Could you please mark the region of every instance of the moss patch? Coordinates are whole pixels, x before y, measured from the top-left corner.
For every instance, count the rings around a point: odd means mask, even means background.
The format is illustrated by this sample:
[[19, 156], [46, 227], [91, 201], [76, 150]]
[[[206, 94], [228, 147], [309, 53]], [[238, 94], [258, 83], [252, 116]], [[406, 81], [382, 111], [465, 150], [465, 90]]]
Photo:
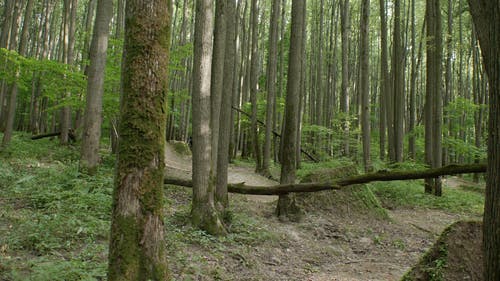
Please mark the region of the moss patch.
[[[317, 192], [313, 193], [304, 193], [297, 196], [297, 202], [303, 207], [305, 211], [317, 211], [321, 210], [331, 212], [342, 216], [357, 217], [360, 215], [369, 219], [387, 219], [388, 215], [386, 211], [381, 205], [380, 201], [366, 185], [353, 185], [338, 190]], [[311, 171], [302, 178], [301, 182], [322, 182], [331, 181], [335, 179], [351, 176], [359, 174], [355, 165], [351, 165], [341, 167], [326, 169], [320, 169], [315, 171]]]
[[173, 147], [175, 152], [181, 155], [186, 156], [191, 156], [192, 154], [190, 149], [187, 143], [179, 141], [169, 141], [169, 142], [172, 146]]
[[446, 228], [440, 236], [438, 240], [434, 245], [422, 258], [401, 280], [406, 281], [430, 280], [437, 281], [474, 280], [478, 281], [482, 280], [483, 268], [483, 258], [481, 249], [482, 233], [482, 222], [474, 222], [459, 221]]

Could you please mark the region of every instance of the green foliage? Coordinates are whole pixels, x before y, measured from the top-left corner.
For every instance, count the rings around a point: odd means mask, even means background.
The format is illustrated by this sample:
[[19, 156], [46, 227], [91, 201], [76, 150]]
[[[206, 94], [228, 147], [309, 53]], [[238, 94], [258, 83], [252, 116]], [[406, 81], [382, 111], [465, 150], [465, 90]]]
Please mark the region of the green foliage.
[[113, 165], [104, 166], [96, 177], [89, 177], [78, 173], [78, 151], [70, 147], [62, 148], [49, 140], [31, 141], [27, 135], [15, 134], [12, 144], [0, 156], [0, 179], [1, 201], [6, 203], [0, 213], [0, 228], [3, 234], [0, 238], [0, 245], [7, 247], [0, 259], [0, 279], [16, 280], [98, 280], [105, 277], [106, 268], [102, 254], [106, 252], [109, 227], [113, 171]]
[[470, 191], [459, 190], [452, 188], [443, 187], [443, 196], [439, 197], [424, 193], [423, 181], [419, 180], [413, 180], [411, 181], [375, 182], [370, 184], [375, 193], [379, 198], [384, 206], [390, 208], [407, 207], [414, 208], [426, 208], [437, 209], [466, 215], [479, 216], [483, 213], [484, 196], [476, 192]]

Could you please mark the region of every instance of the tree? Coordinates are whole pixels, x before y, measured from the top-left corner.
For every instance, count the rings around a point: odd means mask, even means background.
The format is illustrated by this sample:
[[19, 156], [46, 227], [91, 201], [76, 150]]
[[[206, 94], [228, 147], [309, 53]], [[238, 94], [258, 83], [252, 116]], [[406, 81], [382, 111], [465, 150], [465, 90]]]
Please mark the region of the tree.
[[[299, 112], [299, 97], [301, 69], [302, 39], [302, 27], [305, 22], [304, 4], [306, 5], [305, 0], [292, 0], [292, 17], [288, 74], [284, 124], [284, 134], [282, 139], [283, 147], [282, 165], [280, 179], [280, 184], [291, 184], [295, 183], [296, 167], [296, 154], [297, 136]], [[295, 201], [292, 195], [287, 194], [279, 196], [277, 211], [278, 217], [283, 220], [292, 215], [296, 210]]]
[[193, 180], [193, 198], [191, 214], [194, 225], [212, 234], [222, 234], [226, 232], [215, 206], [214, 198], [215, 186], [215, 182], [211, 181], [213, 171], [211, 168], [211, 130], [210, 126], [211, 114], [211, 101], [210, 97], [211, 77], [212, 45], [213, 23], [213, 6], [211, 0], [196, 0], [196, 7], [195, 29], [194, 48], [192, 96], [192, 108], [194, 108], [192, 115], [193, 151], [192, 164], [193, 172], [192, 176]]
[[[6, 125], [2, 142], [2, 146], [7, 146], [11, 139], [14, 127], [14, 122], [16, 111], [17, 98], [18, 92], [18, 88], [17, 81], [14, 81], [12, 86], [7, 115]], [[30, 24], [32, 17], [33, 8], [34, 4], [34, 0], [28, 0], [26, 7], [20, 39], [18, 51], [21, 56], [26, 56], [27, 51], [28, 35]], [[18, 68], [16, 71], [16, 79], [18, 79], [20, 74]]]
[[120, 139], [118, 151], [110, 240], [108, 280], [169, 280], [164, 240], [163, 205], [164, 152], [165, 146], [167, 75], [169, 55], [171, 3], [167, 0], [127, 0], [122, 85], [122, 91], [120, 117]]
[[216, 190], [216, 197], [217, 207], [222, 214], [228, 206], [227, 182], [228, 178], [229, 146], [230, 132], [232, 124], [231, 119], [231, 108], [233, 101], [232, 99], [234, 90], [233, 89], [235, 76], [236, 46], [236, 5], [234, 1], [228, 1], [226, 8], [226, 28], [225, 49], [226, 53], [224, 57], [224, 78], [223, 83], [225, 86], [222, 93], [222, 97], [218, 148], [217, 167]]
[[256, 171], [260, 173], [262, 169], [262, 164], [261, 153], [260, 149], [258, 128], [257, 119], [257, 98], [258, 90], [259, 68], [259, 57], [258, 48], [259, 28], [259, 17], [258, 0], [251, 0], [251, 13], [252, 23], [251, 28], [252, 32], [251, 43], [251, 53], [250, 76], [250, 99], [252, 107], [251, 118], [251, 138], [252, 148], [254, 152], [254, 156], [256, 161]]
[[370, 92], [369, 83], [369, 19], [370, 11], [370, 0], [362, 0], [360, 28], [361, 33], [360, 52], [360, 61], [361, 69], [360, 73], [361, 109], [362, 144], [363, 146], [363, 162], [365, 171], [369, 171], [371, 166], [370, 151], [370, 111], [369, 90]]
[[[381, 52], [380, 63], [380, 102], [379, 100], [380, 108], [380, 116], [379, 121], [380, 125], [380, 158], [384, 161], [386, 152], [385, 148], [387, 128], [390, 128], [390, 119], [388, 115], [389, 110], [390, 94], [390, 85], [388, 67], [387, 38], [387, 24], [386, 5], [385, 0], [379, 0], [380, 8], [379, 7], [380, 12], [381, 36], [380, 43]], [[390, 144], [388, 149], [393, 149]]]
[[275, 107], [277, 65], [278, 31], [278, 25], [280, 6], [280, 0], [273, 0], [272, 2], [271, 23], [269, 35], [269, 50], [267, 68], [267, 86], [266, 120], [265, 137], [263, 156], [263, 162], [262, 173], [265, 175], [270, 175], [269, 171], [271, 155], [271, 138], [273, 126], [273, 118]]
[[349, 97], [348, 93], [349, 87], [349, 60], [348, 62], [350, 28], [349, 5], [349, 0], [340, 0], [341, 5], [341, 22], [342, 52], [342, 81], [341, 85], [340, 106], [340, 110], [344, 116], [342, 121], [343, 135], [344, 133], [343, 147], [342, 152], [345, 157], [349, 155], [349, 114]]
[[390, 151], [393, 152], [392, 157], [390, 157], [391, 161], [399, 162], [403, 162], [403, 140], [404, 132], [403, 128], [404, 120], [404, 102], [405, 98], [404, 87], [404, 78], [403, 74], [404, 70], [404, 57], [402, 44], [401, 23], [401, 7], [400, 9], [401, 1], [399, 0], [394, 0], [394, 18], [393, 41], [392, 73], [393, 85], [393, 95], [391, 110], [389, 110], [389, 114], [393, 114], [394, 117], [390, 119], [393, 123], [388, 126], [392, 129], [394, 138], [393, 142], [394, 148], [389, 147]]
[[[442, 73], [442, 45], [441, 20], [439, 0], [427, 0], [426, 5], [427, 35], [428, 39], [427, 42], [427, 75], [425, 113], [425, 140], [426, 160], [434, 169], [442, 166], [442, 135], [441, 131], [442, 117], [442, 97], [441, 93]], [[426, 192], [431, 193], [433, 189], [436, 196], [441, 196], [442, 191], [440, 178], [428, 179], [426, 182]]]
[[489, 120], [487, 173], [486, 194], [483, 224], [484, 273], [484, 281], [493, 281], [500, 280], [500, 171], [500, 58], [500, 20], [500, 4], [498, 1], [476, 0], [468, 0], [473, 22], [477, 33], [482, 53], [483, 60], [488, 77], [489, 85]]
[[104, 89], [104, 80], [107, 46], [108, 48], [109, 26], [113, 9], [113, 4], [111, 0], [98, 0], [93, 36], [90, 51], [90, 64], [88, 70], [88, 75], [86, 104], [82, 139], [81, 168], [90, 174], [94, 174], [98, 165], [99, 155], [99, 146], [101, 133], [102, 115], [102, 100]]

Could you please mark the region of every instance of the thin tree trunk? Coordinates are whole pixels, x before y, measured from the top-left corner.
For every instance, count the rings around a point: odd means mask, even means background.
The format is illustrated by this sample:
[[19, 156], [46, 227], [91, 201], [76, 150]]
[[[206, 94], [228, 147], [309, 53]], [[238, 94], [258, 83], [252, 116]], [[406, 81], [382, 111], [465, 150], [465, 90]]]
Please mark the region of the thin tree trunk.
[[98, 0], [92, 43], [90, 49], [90, 64], [88, 70], [88, 76], [86, 102], [82, 139], [81, 164], [81, 169], [92, 175], [96, 173], [99, 159], [99, 147], [101, 134], [102, 116], [102, 101], [104, 89], [104, 80], [106, 61], [106, 56], [108, 45], [109, 29], [110, 21], [112, 16], [113, 4], [111, 0]]
[[371, 136], [370, 123], [370, 101], [369, 97], [370, 93], [369, 80], [369, 27], [370, 5], [370, 0], [362, 0], [361, 13], [360, 30], [361, 34], [360, 43], [360, 83], [361, 105], [361, 122], [362, 132], [363, 154], [363, 162], [365, 171], [367, 172], [371, 170], [370, 145]]

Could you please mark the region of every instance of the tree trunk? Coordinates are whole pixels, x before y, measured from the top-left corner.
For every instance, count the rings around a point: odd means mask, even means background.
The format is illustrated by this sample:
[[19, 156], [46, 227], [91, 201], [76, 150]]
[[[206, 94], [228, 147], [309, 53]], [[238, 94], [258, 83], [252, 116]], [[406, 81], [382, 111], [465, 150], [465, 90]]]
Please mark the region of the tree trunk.
[[[434, 168], [440, 167], [442, 164], [441, 132], [442, 114], [441, 79], [442, 75], [442, 46], [441, 23], [439, 4], [439, 0], [427, 0], [426, 5], [427, 35], [428, 39], [427, 44], [427, 75], [425, 113], [425, 140], [426, 162]], [[442, 191], [440, 178], [435, 179], [430, 179], [426, 181], [425, 191], [428, 193], [434, 191], [435, 195], [440, 196]]]
[[388, 102], [390, 89], [388, 67], [387, 40], [387, 19], [385, 5], [386, 7], [385, 0], [380, 0], [379, 3], [380, 9], [381, 39], [380, 76], [380, 98], [379, 102], [380, 106], [380, 126], [379, 130], [380, 138], [380, 159], [383, 160], [385, 159], [386, 151], [385, 147], [386, 143], [386, 139], [387, 129], [389, 127], [387, 119], [388, 114], [387, 109]]
[[113, 9], [113, 4], [111, 0], [98, 0], [93, 36], [90, 51], [90, 64], [88, 70], [87, 92], [86, 101], [82, 140], [81, 163], [80, 168], [92, 175], [96, 173], [99, 159], [99, 148], [101, 132], [102, 118], [102, 101], [104, 89], [104, 80], [106, 60], [106, 54], [108, 45], [109, 27]]
[[342, 80], [341, 87], [340, 106], [340, 110], [343, 116], [342, 116], [343, 142], [342, 155], [349, 156], [350, 139], [349, 134], [349, 92], [349, 62], [348, 58], [349, 52], [349, 40], [350, 28], [349, 5], [349, 0], [341, 0], [341, 19], [342, 55]]
[[371, 136], [370, 133], [370, 102], [369, 98], [370, 94], [369, 79], [369, 27], [370, 5], [370, 0], [362, 0], [361, 12], [360, 31], [361, 32], [360, 47], [360, 83], [361, 105], [361, 121], [362, 133], [363, 155], [363, 162], [366, 173], [371, 170], [370, 145]]
[[[292, 20], [290, 44], [286, 102], [285, 107], [284, 138], [282, 138], [283, 146], [283, 151], [282, 166], [280, 180], [280, 184], [295, 184], [296, 162], [296, 152], [298, 124], [297, 120], [299, 115], [299, 106], [301, 66], [302, 42], [302, 27], [305, 22], [304, 4], [306, 5], [305, 0], [292, 0]], [[295, 205], [295, 200], [292, 195], [283, 194], [279, 198], [277, 208], [277, 215], [282, 220], [288, 219], [296, 215], [297, 208]]]
[[217, 0], [215, 10], [215, 20], [213, 46], [211, 78], [211, 93], [210, 97], [211, 105], [211, 121], [210, 125], [212, 133], [211, 134], [211, 164], [214, 180], [218, 171], [217, 164], [218, 149], [219, 129], [221, 110], [222, 93], [224, 86], [223, 84], [225, 48], [226, 34], [226, 15], [225, 6], [227, 5], [226, 0]]
[[229, 148], [230, 132], [232, 125], [231, 120], [233, 89], [234, 84], [233, 80], [235, 76], [236, 44], [236, 26], [235, 22], [236, 12], [236, 5], [234, 1], [228, 1], [225, 8], [226, 24], [225, 52], [224, 61], [224, 78], [223, 83], [225, 86], [222, 93], [222, 99], [220, 121], [220, 127], [218, 145], [217, 169], [216, 182], [216, 199], [218, 210], [223, 214], [229, 203], [227, 189], [229, 154]]
[[271, 141], [273, 125], [273, 119], [275, 106], [276, 84], [277, 59], [278, 31], [278, 24], [280, 8], [280, 0], [273, 0], [272, 2], [271, 23], [269, 35], [269, 50], [267, 68], [267, 93], [266, 116], [265, 141], [264, 144], [262, 173], [267, 176], [270, 176], [269, 166], [270, 168], [271, 150]]
[[109, 254], [108, 280], [169, 280], [164, 237], [163, 208], [163, 195], [162, 186], [164, 174], [164, 159], [166, 115], [167, 74], [169, 53], [171, 1], [161, 0], [128, 0], [126, 11], [126, 19], [123, 67], [123, 82], [120, 118], [120, 139], [114, 192]]
[[211, 109], [210, 91], [211, 83], [211, 75], [213, 20], [213, 5], [211, 0], [198, 0], [196, 4], [195, 33], [194, 44], [193, 76], [192, 93], [192, 106], [193, 110], [192, 115], [193, 151], [192, 163], [193, 169], [193, 199], [191, 212], [193, 224], [197, 227], [210, 233], [216, 235], [225, 233], [225, 229], [216, 210], [214, 200], [215, 184], [212, 180], [211, 159], [211, 129], [210, 131]]
[[473, 22], [477, 33], [482, 53], [483, 60], [488, 77], [489, 85], [489, 121], [488, 144], [488, 160], [485, 207], [483, 222], [484, 275], [484, 281], [493, 281], [500, 280], [500, 179], [500, 66], [500, 28], [500, 4], [494, 1], [480, 0], [468, 0]]
[[402, 162], [403, 158], [404, 116], [404, 103], [405, 99], [404, 86], [404, 60], [403, 47], [401, 41], [401, 21], [400, 0], [395, 0], [394, 5], [394, 19], [393, 42], [392, 75], [393, 73], [393, 104], [394, 102], [393, 110], [394, 116], [392, 125], [394, 141], [394, 159], [390, 159], [396, 162]]
[[252, 26], [251, 51], [250, 81], [250, 98], [252, 107], [251, 126], [251, 141], [255, 159], [256, 161], [256, 172], [260, 173], [262, 169], [262, 163], [260, 147], [259, 142], [259, 136], [257, 120], [257, 97], [258, 91], [259, 69], [258, 39], [259, 16], [258, 9], [257, 0], [252, 0], [251, 4]]

